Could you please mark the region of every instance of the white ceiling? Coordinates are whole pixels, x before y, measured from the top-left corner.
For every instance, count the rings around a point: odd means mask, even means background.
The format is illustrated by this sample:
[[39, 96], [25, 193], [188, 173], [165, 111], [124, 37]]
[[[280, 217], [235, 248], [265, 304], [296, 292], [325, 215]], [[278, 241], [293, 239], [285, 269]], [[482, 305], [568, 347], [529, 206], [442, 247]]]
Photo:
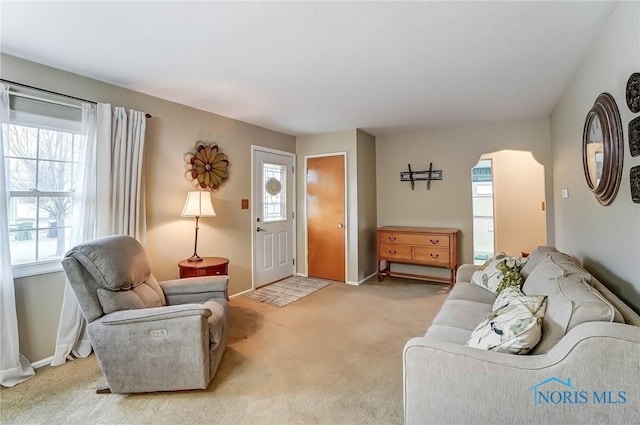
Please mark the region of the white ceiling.
[[1, 1], [1, 50], [5, 53], [118, 85], [123, 87], [293, 135], [310, 134], [357, 128], [379, 135], [466, 124], [548, 116], [616, 3], [608, 2], [293, 2], [282, 3], [158, 2], [10, 2]]

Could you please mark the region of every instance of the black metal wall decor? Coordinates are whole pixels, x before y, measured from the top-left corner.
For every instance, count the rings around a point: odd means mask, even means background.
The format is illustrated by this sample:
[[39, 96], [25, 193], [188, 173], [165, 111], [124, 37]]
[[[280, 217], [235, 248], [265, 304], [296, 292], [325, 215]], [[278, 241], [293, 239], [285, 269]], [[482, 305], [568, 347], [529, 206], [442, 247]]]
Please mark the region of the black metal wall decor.
[[443, 180], [443, 170], [433, 170], [433, 164], [434, 163], [430, 162], [428, 170], [422, 171], [413, 171], [410, 164], [408, 164], [408, 170], [410, 171], [400, 173], [400, 181], [409, 181], [411, 185], [411, 189], [415, 191], [415, 181], [427, 181], [426, 189], [430, 190], [431, 181], [436, 180]]
[[631, 112], [636, 113], [640, 112], [640, 73], [632, 73], [628, 80], [626, 87], [626, 102]]
[[630, 173], [630, 185], [632, 201], [636, 203], [640, 204], [640, 165], [631, 168]]
[[629, 138], [629, 143], [630, 153], [632, 157], [640, 156], [640, 116], [639, 116], [629, 122], [628, 132]]

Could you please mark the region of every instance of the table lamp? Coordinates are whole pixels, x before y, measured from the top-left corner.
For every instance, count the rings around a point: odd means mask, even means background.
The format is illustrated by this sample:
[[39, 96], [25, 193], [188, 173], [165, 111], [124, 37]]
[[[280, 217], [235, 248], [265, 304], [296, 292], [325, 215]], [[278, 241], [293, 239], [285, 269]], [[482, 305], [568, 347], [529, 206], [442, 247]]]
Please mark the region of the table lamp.
[[200, 217], [214, 217], [216, 215], [209, 192], [199, 191], [192, 191], [187, 193], [187, 198], [181, 214], [182, 217], [195, 217], [196, 221], [195, 230], [194, 254], [187, 260], [190, 262], [198, 262], [204, 260], [197, 254], [198, 232], [198, 223]]

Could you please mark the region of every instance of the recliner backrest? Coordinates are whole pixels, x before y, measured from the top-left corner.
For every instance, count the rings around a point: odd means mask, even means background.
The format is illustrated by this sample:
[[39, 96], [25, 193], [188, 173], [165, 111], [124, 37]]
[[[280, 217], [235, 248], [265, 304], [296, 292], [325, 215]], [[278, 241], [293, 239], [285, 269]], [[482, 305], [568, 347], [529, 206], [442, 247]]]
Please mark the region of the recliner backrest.
[[162, 306], [166, 305], [164, 294], [156, 279], [151, 273], [149, 261], [141, 244], [133, 238], [128, 236], [119, 235], [99, 238], [76, 246], [67, 253], [62, 263], [86, 319], [90, 322], [101, 316], [115, 311]]

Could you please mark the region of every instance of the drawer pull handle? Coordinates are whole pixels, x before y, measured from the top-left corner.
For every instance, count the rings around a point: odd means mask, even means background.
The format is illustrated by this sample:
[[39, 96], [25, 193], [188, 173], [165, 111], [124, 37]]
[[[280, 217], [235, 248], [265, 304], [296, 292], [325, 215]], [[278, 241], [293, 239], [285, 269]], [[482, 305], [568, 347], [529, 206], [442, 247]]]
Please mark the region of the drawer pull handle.
[[387, 238], [391, 241], [395, 241], [397, 239], [395, 238], [397, 237], [393, 236], [394, 237], [390, 236]]
[[433, 240], [435, 239], [430, 239], [430, 242], [433, 244], [438, 244], [439, 242], [439, 240], [437, 239]]
[[439, 256], [439, 254], [436, 254], [432, 253], [429, 255], [433, 258], [438, 258]]
[[393, 255], [397, 253], [397, 250], [388, 250], [388, 253]]

